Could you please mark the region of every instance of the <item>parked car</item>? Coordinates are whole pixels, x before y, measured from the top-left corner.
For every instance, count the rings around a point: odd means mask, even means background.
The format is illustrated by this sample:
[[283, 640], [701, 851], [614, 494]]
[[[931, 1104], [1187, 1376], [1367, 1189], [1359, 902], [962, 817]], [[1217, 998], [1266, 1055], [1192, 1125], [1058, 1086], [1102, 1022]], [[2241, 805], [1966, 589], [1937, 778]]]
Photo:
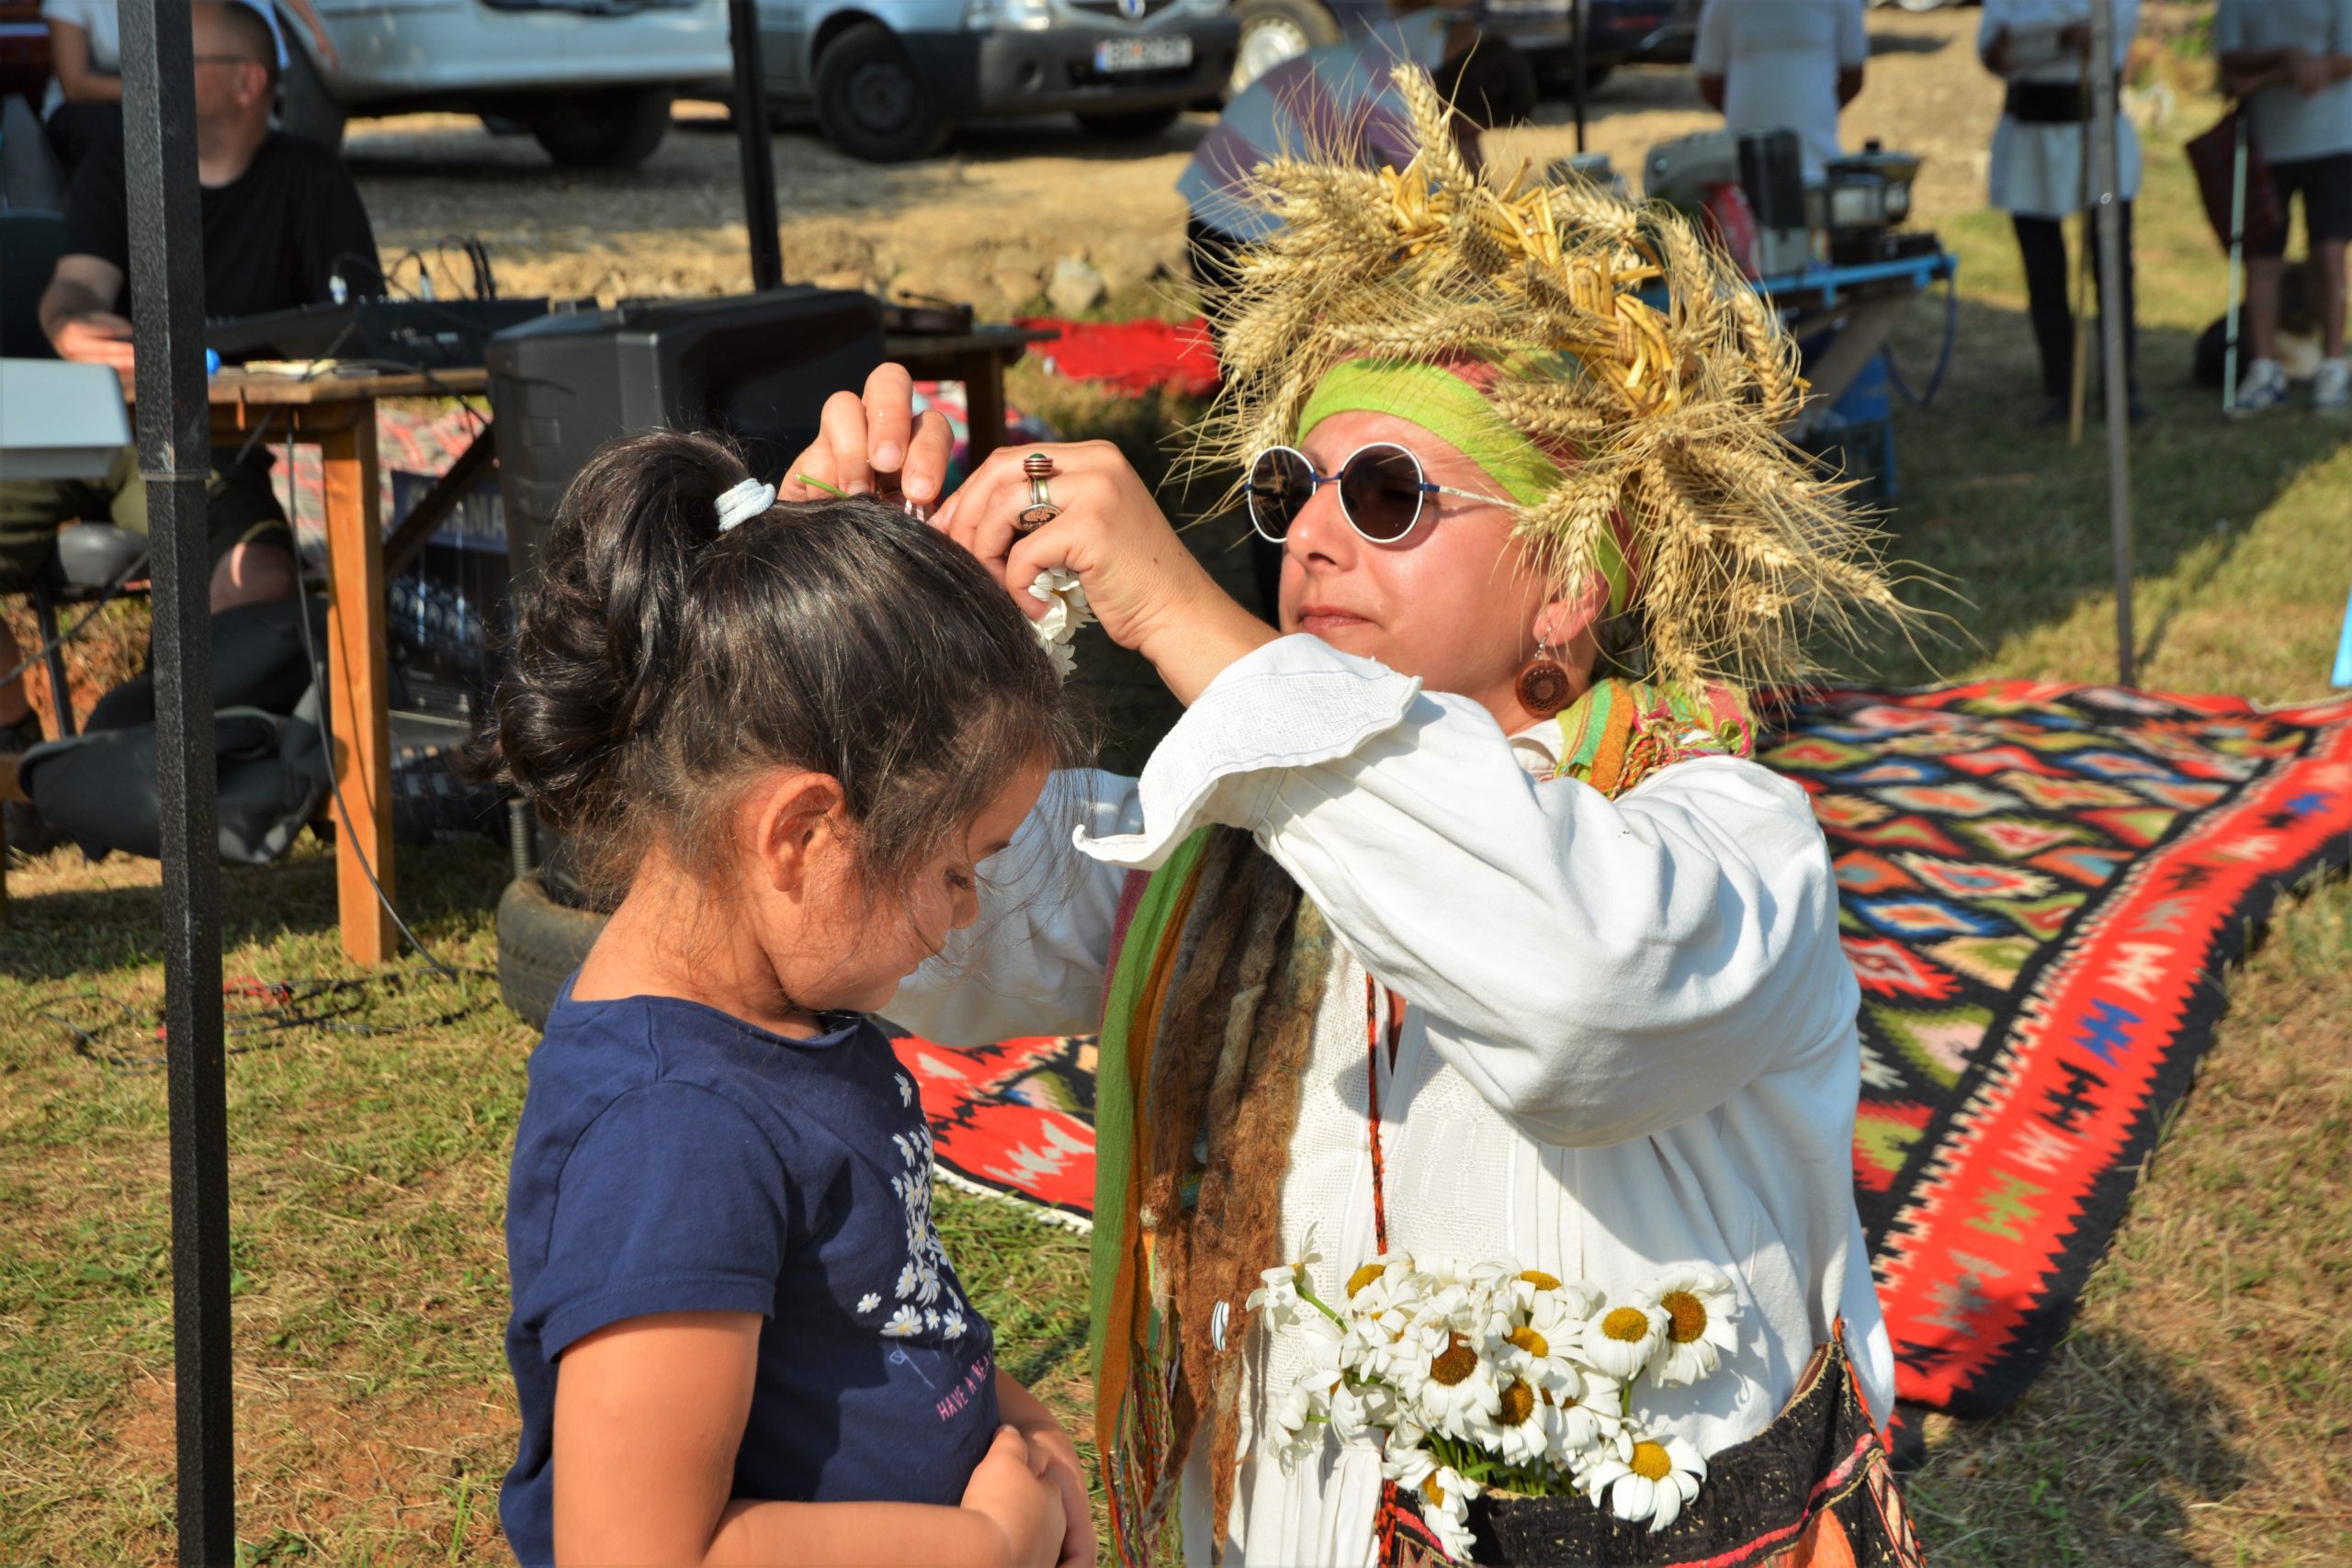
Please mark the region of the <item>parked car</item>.
[[1215, 96], [1232, 71], [1240, 29], [1226, 0], [763, 0], [759, 7], [765, 87], [775, 109], [811, 108], [827, 140], [850, 155], [881, 163], [920, 158], [938, 151], [959, 118], [1071, 112], [1098, 137], [1141, 138], [1166, 129], [1193, 100]]
[[726, 0], [313, 0], [341, 58], [332, 76], [322, 70], [305, 28], [283, 27], [289, 60], [282, 92], [280, 119], [286, 129], [335, 147], [348, 118], [428, 110], [462, 112], [524, 125], [558, 163], [587, 166], [631, 165], [650, 156], [668, 131], [673, 96], [731, 69]]
[[[1234, 10], [1242, 32], [1229, 91], [1238, 91], [1265, 70], [1308, 49], [1333, 42], [1389, 15], [1385, 0], [1239, 0]], [[1587, 87], [1597, 85], [1618, 64], [1629, 62], [1686, 62], [1691, 58], [1702, 0], [1585, 0]], [[1571, 29], [1571, 0], [1487, 0], [1479, 14], [1483, 32], [1510, 42], [1533, 66], [1541, 87], [1550, 95], [1567, 91], [1574, 76], [1575, 44]]]

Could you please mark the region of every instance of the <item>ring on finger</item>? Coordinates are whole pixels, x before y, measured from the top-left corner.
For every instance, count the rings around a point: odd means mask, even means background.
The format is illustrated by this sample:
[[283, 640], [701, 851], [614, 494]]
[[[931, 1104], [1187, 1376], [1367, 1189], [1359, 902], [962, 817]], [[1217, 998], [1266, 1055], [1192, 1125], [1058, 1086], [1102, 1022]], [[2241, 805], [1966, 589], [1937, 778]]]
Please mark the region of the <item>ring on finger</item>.
[[1044, 525], [1061, 514], [1063, 508], [1052, 501], [1047, 481], [1056, 470], [1050, 456], [1041, 452], [1033, 452], [1023, 458], [1022, 468], [1030, 484], [1030, 502], [1019, 513], [1016, 524], [1019, 531], [1025, 534]]

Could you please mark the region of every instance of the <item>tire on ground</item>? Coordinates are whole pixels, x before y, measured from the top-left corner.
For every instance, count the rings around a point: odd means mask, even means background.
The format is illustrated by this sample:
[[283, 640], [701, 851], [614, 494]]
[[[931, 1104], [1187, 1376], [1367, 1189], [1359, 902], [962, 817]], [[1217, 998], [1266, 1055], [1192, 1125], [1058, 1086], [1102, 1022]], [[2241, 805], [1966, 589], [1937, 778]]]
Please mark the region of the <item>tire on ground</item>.
[[1094, 135], [1112, 140], [1140, 140], [1159, 135], [1174, 124], [1183, 112], [1182, 106], [1169, 106], [1161, 108], [1112, 112], [1080, 112], [1076, 117], [1082, 127]]
[[1274, 63], [1304, 51], [1334, 43], [1342, 36], [1340, 26], [1331, 11], [1317, 0], [1239, 0], [1232, 12], [1240, 28], [1240, 39], [1228, 91], [1236, 94]]
[[628, 167], [643, 163], [659, 146], [670, 129], [673, 94], [670, 87], [614, 89], [580, 95], [532, 119], [530, 130], [555, 163], [574, 167]]
[[827, 46], [815, 65], [813, 94], [815, 112], [827, 140], [841, 152], [870, 163], [897, 163], [931, 156], [944, 145], [952, 126], [897, 37], [880, 22], [860, 22], [845, 29]]
[[535, 1028], [542, 1028], [561, 986], [582, 962], [607, 920], [605, 915], [560, 903], [549, 897], [536, 874], [510, 882], [497, 910], [497, 967], [502, 1000]]

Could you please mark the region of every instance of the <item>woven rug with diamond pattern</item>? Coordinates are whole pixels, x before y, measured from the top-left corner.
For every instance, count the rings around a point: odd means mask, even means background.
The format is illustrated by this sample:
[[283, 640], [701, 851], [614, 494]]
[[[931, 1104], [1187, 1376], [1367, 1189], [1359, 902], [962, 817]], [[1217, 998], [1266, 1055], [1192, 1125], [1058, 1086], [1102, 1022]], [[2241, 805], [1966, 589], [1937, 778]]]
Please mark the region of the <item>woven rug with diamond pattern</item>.
[[[2352, 699], [2267, 711], [2235, 699], [1996, 681], [1922, 692], [1836, 691], [1786, 709], [1759, 759], [1807, 789], [1829, 844], [1840, 886], [1844, 940], [1861, 987], [1862, 1086], [1854, 1160], [1857, 1195], [1897, 1355], [1903, 1400], [1971, 1417], [1991, 1415], [2016, 1398], [2055, 1347], [2169, 1109], [2186, 1090], [2224, 1008], [2227, 976], [2282, 889], [2352, 859]], [[1092, 1042], [1080, 1038], [1013, 1041], [969, 1053], [902, 1037], [897, 1048], [920, 1082], [950, 1179], [1040, 1205], [1064, 1222], [1084, 1224], [1092, 1196]]]

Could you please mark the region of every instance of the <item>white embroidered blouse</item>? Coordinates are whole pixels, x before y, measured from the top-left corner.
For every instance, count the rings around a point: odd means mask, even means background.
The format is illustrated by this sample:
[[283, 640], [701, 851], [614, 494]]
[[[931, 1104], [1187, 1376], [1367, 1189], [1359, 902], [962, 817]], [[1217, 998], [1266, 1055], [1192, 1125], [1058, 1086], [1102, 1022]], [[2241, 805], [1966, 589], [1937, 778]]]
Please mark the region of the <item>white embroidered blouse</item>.
[[[924, 1037], [952, 1044], [1098, 1027], [1114, 920], [1125, 871], [1155, 866], [1198, 825], [1246, 828], [1317, 904], [1340, 943], [1317, 1023], [1283, 1205], [1283, 1262], [1318, 1224], [1317, 1292], [1332, 1300], [1355, 1265], [1374, 1254], [1366, 1107], [1365, 973], [1408, 999], [1400, 1048], [1379, 1088], [1392, 1248], [1468, 1258], [1504, 1258], [1621, 1295], [1671, 1262], [1704, 1261], [1732, 1277], [1743, 1305], [1738, 1350], [1716, 1375], [1684, 1389], [1638, 1385], [1634, 1414], [1714, 1452], [1761, 1429], [1789, 1395], [1809, 1354], [1841, 1316], [1866, 1400], [1883, 1425], [1892, 1406], [1893, 1360], [1851, 1194], [1851, 1146], [1859, 1087], [1858, 987], [1838, 940], [1838, 901], [1827, 852], [1803, 791], [1752, 762], [1713, 757], [1670, 766], [1613, 802], [1575, 780], [1551, 780], [1553, 726], [1508, 739], [1484, 708], [1301, 635], [1272, 642], [1219, 674], [1133, 781], [1096, 773], [1060, 774], [1014, 847], [990, 863], [989, 912], [901, 987], [887, 1012]], [[1380, 1477], [1376, 1452], [1332, 1449], [1289, 1477], [1254, 1450], [1291, 1349], [1252, 1331], [1228, 1563], [1368, 1563]], [[1205, 1464], [1194, 1452], [1182, 1503], [1188, 1559], [1207, 1562]], [[1082, 861], [1051, 852], [1069, 838], [1074, 807]]]

